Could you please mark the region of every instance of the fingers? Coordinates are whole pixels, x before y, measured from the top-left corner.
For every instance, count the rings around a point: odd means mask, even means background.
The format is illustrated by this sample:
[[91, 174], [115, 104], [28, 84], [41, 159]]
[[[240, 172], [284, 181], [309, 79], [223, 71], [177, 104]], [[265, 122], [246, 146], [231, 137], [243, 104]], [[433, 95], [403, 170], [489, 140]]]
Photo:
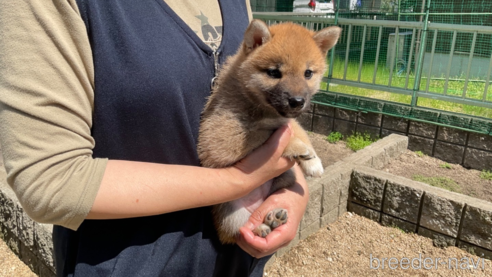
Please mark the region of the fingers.
[[252, 231], [249, 228], [243, 227], [240, 230], [240, 236], [237, 243], [243, 250], [252, 256], [256, 258], [261, 258], [270, 255], [274, 253], [279, 249], [283, 247], [288, 245], [291, 240], [284, 241], [281, 231], [282, 226], [271, 232], [266, 238], [262, 238], [254, 235]]
[[236, 167], [246, 174], [253, 174], [261, 180], [257, 180], [262, 183], [279, 175], [293, 166], [295, 162], [281, 156], [282, 154], [289, 143], [292, 135], [292, 130], [288, 125], [284, 125], [273, 133], [272, 135], [265, 143], [242, 160], [235, 164]]
[[[266, 256], [275, 252], [280, 248], [289, 244], [289, 242], [295, 238], [299, 224], [306, 208], [309, 196], [306, 182], [299, 167], [295, 165], [294, 170], [296, 174], [296, 184], [286, 189], [282, 189], [269, 196], [252, 214], [245, 225], [240, 230], [240, 234], [237, 243], [241, 248], [251, 255], [258, 258]], [[282, 208], [287, 210], [288, 214], [288, 218], [287, 223], [276, 228], [264, 238], [259, 237], [254, 235], [252, 231], [261, 224], [268, 213], [277, 208]]]

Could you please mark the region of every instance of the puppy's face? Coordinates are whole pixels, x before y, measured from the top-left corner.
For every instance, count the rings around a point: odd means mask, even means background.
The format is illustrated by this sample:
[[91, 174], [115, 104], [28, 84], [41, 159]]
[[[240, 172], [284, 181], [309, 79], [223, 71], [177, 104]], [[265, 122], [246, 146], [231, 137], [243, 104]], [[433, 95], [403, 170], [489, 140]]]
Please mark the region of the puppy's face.
[[312, 32], [298, 25], [292, 24], [282, 24], [273, 26], [268, 29], [263, 22], [254, 20], [246, 32], [243, 50], [246, 57], [241, 66], [242, 79], [248, 91], [258, 104], [273, 109], [280, 115], [286, 117], [297, 117], [309, 107], [311, 96], [318, 91], [321, 80], [326, 69], [326, 53], [337, 41], [340, 31], [339, 27], [329, 27], [317, 33]]

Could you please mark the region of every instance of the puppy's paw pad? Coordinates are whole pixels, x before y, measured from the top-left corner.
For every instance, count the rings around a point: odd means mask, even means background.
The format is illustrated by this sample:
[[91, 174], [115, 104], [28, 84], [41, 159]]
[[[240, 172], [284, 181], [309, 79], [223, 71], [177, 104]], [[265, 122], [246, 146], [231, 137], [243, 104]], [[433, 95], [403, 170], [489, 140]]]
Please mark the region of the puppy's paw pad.
[[265, 238], [271, 231], [271, 227], [265, 224], [261, 224], [253, 230], [253, 233], [257, 236], [261, 236], [259, 237]]
[[303, 161], [310, 160], [317, 157], [316, 156], [312, 151], [307, 150], [304, 154], [296, 155], [294, 158], [300, 162]]
[[264, 223], [265, 224], [271, 227], [271, 229], [274, 229], [286, 223], [288, 218], [287, 214], [287, 210], [279, 208], [278, 208], [269, 212], [265, 218]]
[[324, 170], [321, 161], [319, 158], [320, 157], [316, 157], [310, 160], [301, 161], [300, 164], [303, 171], [307, 176], [312, 177], [319, 177], [323, 174]]

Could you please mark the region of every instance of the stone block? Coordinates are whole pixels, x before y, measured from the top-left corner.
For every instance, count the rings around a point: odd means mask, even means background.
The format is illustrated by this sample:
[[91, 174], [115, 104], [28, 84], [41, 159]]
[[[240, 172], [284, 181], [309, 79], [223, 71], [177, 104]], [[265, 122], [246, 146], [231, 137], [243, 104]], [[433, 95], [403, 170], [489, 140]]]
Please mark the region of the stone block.
[[[468, 252], [481, 258], [481, 259], [487, 259], [492, 260], [492, 252], [491, 250], [482, 248], [475, 245], [474, 245], [458, 240], [457, 245], [457, 247], [462, 249]], [[480, 265], [481, 267], [483, 260], [481, 260]]]
[[315, 105], [317, 104], [310, 103], [309, 109], [305, 112], [309, 113], [313, 113], [315, 108]]
[[349, 211], [372, 220], [378, 222], [380, 222], [381, 213], [377, 211], [371, 209], [357, 204], [353, 202], [348, 202], [348, 211]]
[[349, 200], [370, 208], [380, 211], [382, 207], [383, 195], [386, 179], [383, 179], [364, 172], [359, 171], [355, 169], [352, 175], [352, 179], [350, 183], [349, 196]]
[[405, 136], [407, 135], [403, 132], [400, 132], [392, 130], [386, 129], [382, 129], [381, 132], [381, 137], [383, 138], [392, 134], [396, 134], [398, 135]]
[[37, 255], [39, 259], [45, 262], [43, 263], [47, 266], [54, 272], [54, 263], [53, 258], [54, 254], [53, 250], [52, 233], [52, 225], [39, 223], [35, 223], [34, 233], [34, 237], [36, 244]]
[[475, 245], [483, 247], [487, 249], [492, 250], [492, 202], [488, 205], [483, 205], [480, 207], [473, 207], [473, 203], [469, 203], [465, 209], [465, 211], [459, 239]]
[[416, 224], [418, 221], [418, 215], [420, 207], [421, 200], [423, 195], [423, 190], [408, 186], [395, 182], [389, 179], [386, 185], [386, 189], [385, 198], [383, 204], [383, 212], [389, 215], [411, 222]]
[[335, 108], [335, 118], [353, 122], [356, 122], [358, 112], [347, 110], [337, 108], [336, 110]]
[[414, 151], [421, 151], [425, 154], [431, 156], [432, 156], [434, 140], [432, 139], [425, 138], [412, 135], [408, 135], [409, 140], [408, 145], [408, 149]]
[[406, 135], [409, 122], [409, 121], [403, 118], [396, 117], [384, 115], [382, 123], [383, 128], [385, 129], [389, 129], [389, 130], [401, 132], [402, 133]]
[[22, 243], [32, 251], [33, 251], [35, 247], [34, 230], [34, 221], [30, 218], [26, 214], [22, 212], [17, 215], [17, 234], [18, 238], [22, 241]]
[[313, 115], [312, 130], [313, 132], [328, 136], [332, 131], [334, 128], [334, 118], [325, 116], [317, 115]]
[[465, 149], [465, 148], [466, 147], [458, 145], [437, 141], [436, 142], [434, 153], [434, 157], [450, 163], [459, 164], [462, 162]]
[[333, 118], [335, 114], [335, 108], [328, 106], [316, 104], [314, 109], [314, 113], [317, 114], [321, 115], [325, 115]]
[[417, 135], [423, 137], [430, 138], [434, 138], [436, 137], [437, 125], [422, 122], [412, 121], [411, 120], [409, 130], [409, 134]]
[[360, 113], [358, 118], [358, 122], [363, 124], [368, 125], [379, 127], [381, 126], [382, 120], [382, 114], [367, 112], [369, 113]]
[[420, 225], [431, 230], [456, 238], [458, 234], [458, 231], [464, 205], [464, 203], [453, 200], [441, 195], [430, 193], [426, 193], [424, 196], [420, 221]]
[[348, 202], [342, 204], [340, 204], [338, 208], [338, 217], [339, 217], [345, 214], [348, 210]]
[[378, 153], [383, 151], [377, 150], [379, 151], [372, 151], [371, 152], [372, 148], [368, 148], [369, 146], [365, 148], [360, 150], [353, 154], [343, 159], [342, 161], [348, 164], [353, 165], [362, 165], [370, 167], [372, 167], [373, 160], [373, 156], [378, 154]]
[[307, 226], [311, 225], [314, 222], [319, 222], [321, 214], [321, 205], [323, 190], [323, 185], [318, 182], [308, 182], [309, 196], [309, 200], [307, 205], [306, 210], [300, 224], [301, 224], [301, 230]]
[[340, 133], [345, 136], [349, 136], [355, 133], [356, 124], [355, 122], [351, 122], [339, 119], [335, 119], [334, 122], [334, 131], [336, 131]]
[[322, 211], [321, 214], [324, 215], [330, 211], [338, 207], [340, 198], [341, 174], [334, 172], [333, 174], [327, 175], [325, 174], [322, 181], [323, 187]]
[[464, 167], [471, 168], [479, 170], [492, 170], [492, 152], [489, 152], [481, 150], [471, 148], [467, 148], [465, 152], [465, 156], [463, 164]]
[[437, 139], [443, 141], [449, 142], [457, 144], [464, 145], [466, 144], [466, 138], [468, 134], [469, 133], [465, 131], [452, 128], [439, 126], [441, 127], [438, 127], [438, 134]]
[[409, 222], [407, 222], [398, 218], [393, 217], [382, 213], [381, 218], [381, 223], [383, 226], [394, 227], [398, 228], [408, 233], [415, 233], [416, 231], [417, 225]]
[[19, 256], [20, 254], [20, 248], [21, 246], [20, 241], [17, 236], [10, 231], [9, 229], [5, 228], [3, 228], [2, 231], [2, 235], [3, 239], [6, 244], [15, 255]]
[[484, 134], [472, 133], [469, 134], [468, 146], [471, 147], [486, 150], [492, 151], [492, 136]]
[[371, 126], [362, 124], [358, 124], [356, 127], [356, 132], [363, 134], [369, 134], [373, 140], [380, 137], [380, 128], [378, 127]]
[[297, 119], [298, 122], [305, 130], [310, 131], [312, 130], [312, 127], [313, 115], [309, 113], [302, 113]]
[[[20, 214], [18, 204], [11, 199], [16, 199], [11, 196], [12, 195], [8, 195], [7, 190], [10, 190], [10, 188], [0, 187], [0, 223], [6, 228], [17, 235], [17, 231], [18, 233], [17, 226], [17, 221], [18, 223], [17, 216]], [[1, 187], [1, 182], [0, 185]]]
[[316, 232], [320, 229], [320, 220], [317, 220], [319, 221], [313, 223], [308, 226], [304, 226], [300, 231], [299, 236], [300, 240], [304, 240], [305, 239], [312, 234]]
[[320, 226], [323, 227], [335, 222], [336, 222], [339, 216], [339, 211], [338, 206], [324, 214], [321, 218]]
[[39, 277], [54, 277], [56, 276], [55, 272], [48, 267], [42, 264], [39, 264], [38, 271], [39, 269], [38, 273]]
[[425, 228], [421, 227], [420, 227], [418, 231], [418, 234], [422, 236], [427, 237], [433, 240], [433, 242], [434, 246], [443, 248], [451, 246], [455, 246], [457, 241], [456, 239]]
[[39, 268], [40, 262], [35, 254], [26, 246], [22, 243], [20, 243], [20, 253], [19, 257], [32, 271], [36, 273], [39, 272]]

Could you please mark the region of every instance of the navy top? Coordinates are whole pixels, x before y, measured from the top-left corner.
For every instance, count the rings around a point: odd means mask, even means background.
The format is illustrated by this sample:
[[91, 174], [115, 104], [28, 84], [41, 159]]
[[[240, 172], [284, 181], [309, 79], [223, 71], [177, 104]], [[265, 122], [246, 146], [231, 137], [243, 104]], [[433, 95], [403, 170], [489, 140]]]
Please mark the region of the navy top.
[[[201, 112], [210, 93], [211, 80], [214, 75], [214, 52], [161, 0], [145, 0], [141, 1], [125, 0], [76, 0], [87, 28], [93, 55], [95, 71], [95, 97], [92, 134], [96, 142], [94, 157], [170, 164], [199, 165], [196, 148]], [[117, 220], [85, 220], [76, 232], [56, 225], [53, 234], [57, 275], [65, 276], [261, 276], [266, 260], [255, 260], [236, 245], [222, 246], [219, 242], [213, 225], [210, 206], [156, 216]], [[226, 57], [235, 53], [240, 44], [249, 21], [245, 0], [220, 1], [223, 23], [223, 37], [219, 50], [219, 63], [225, 61]]]

